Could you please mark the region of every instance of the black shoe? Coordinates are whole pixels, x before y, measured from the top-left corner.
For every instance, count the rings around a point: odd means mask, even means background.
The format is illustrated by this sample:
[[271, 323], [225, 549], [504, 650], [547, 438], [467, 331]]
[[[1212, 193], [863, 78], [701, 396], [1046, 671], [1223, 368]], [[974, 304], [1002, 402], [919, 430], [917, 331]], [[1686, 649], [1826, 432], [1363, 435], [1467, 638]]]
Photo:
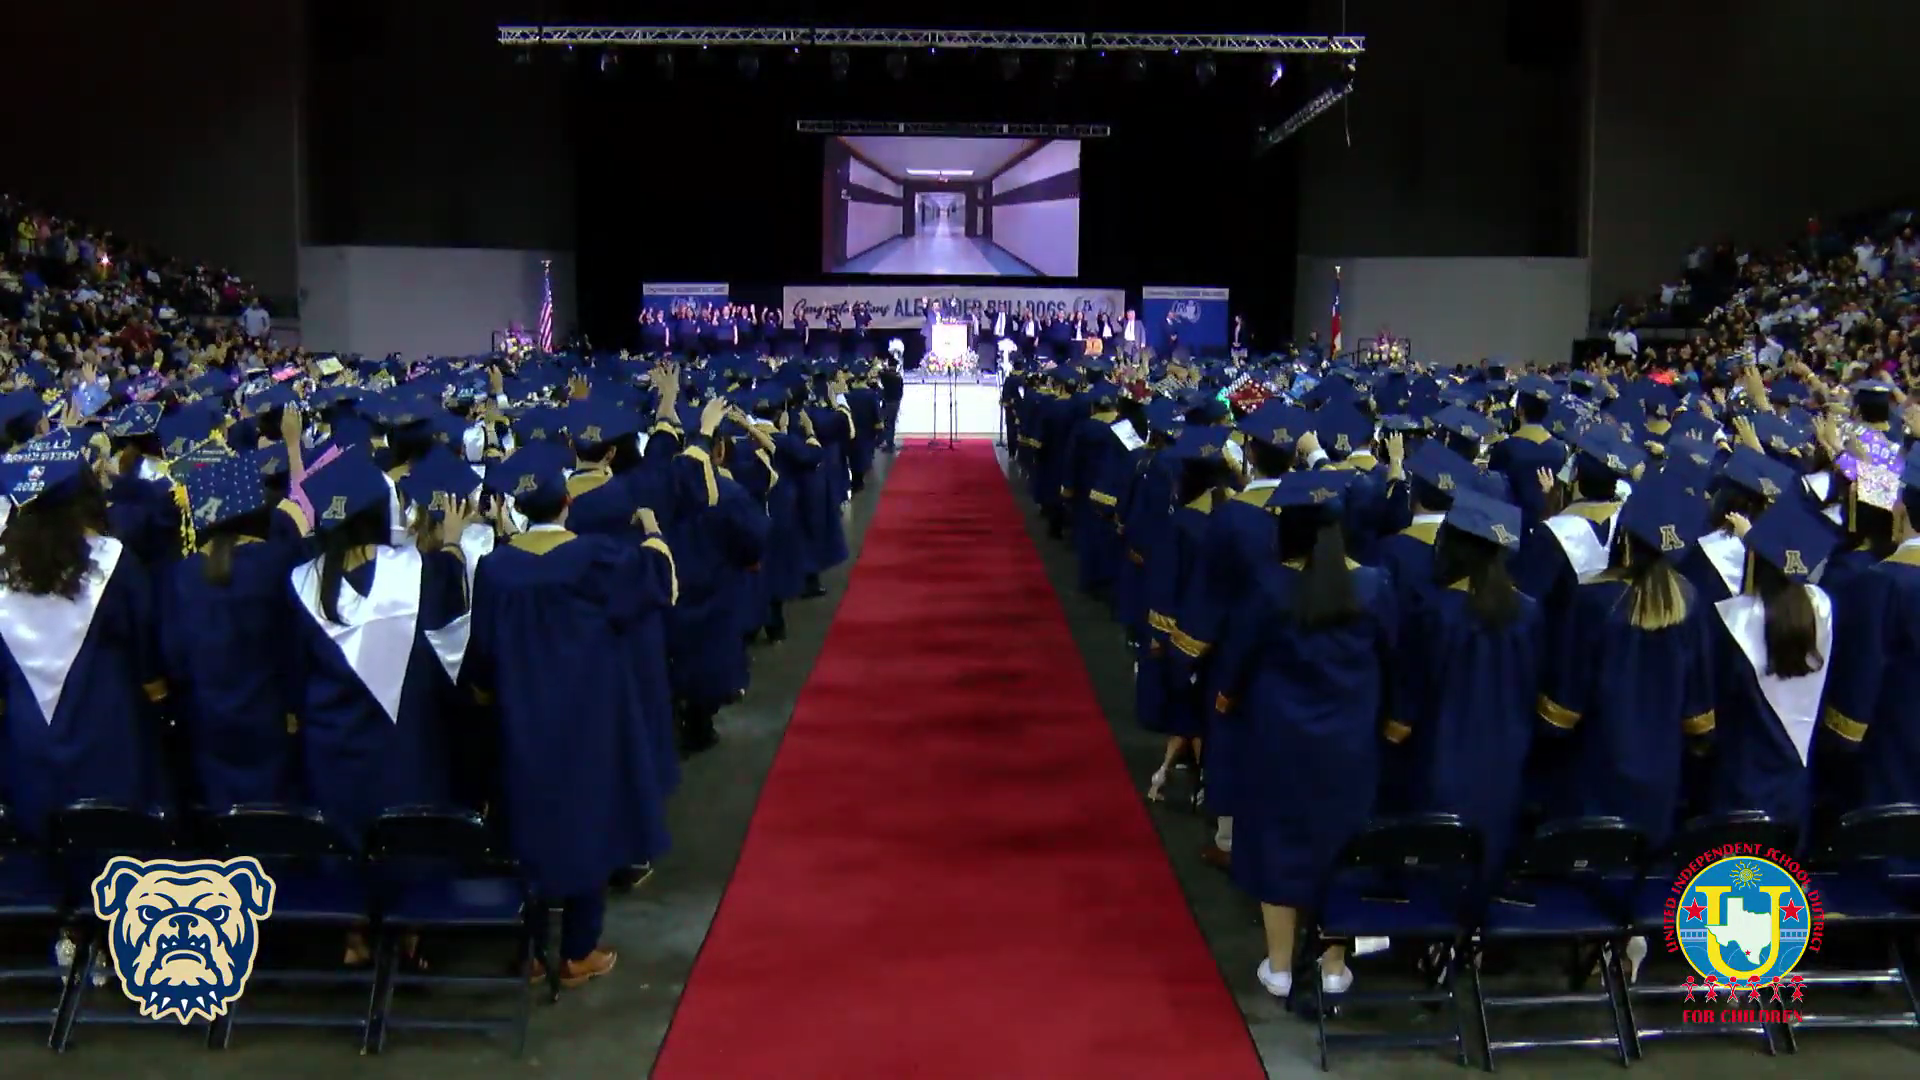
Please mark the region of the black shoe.
[[818, 583], [808, 585], [799, 598], [804, 599], [815, 599], [823, 597], [828, 594], [828, 590]]
[[715, 747], [720, 739], [710, 720], [703, 725], [694, 725], [682, 729], [680, 744], [681, 755], [689, 757], [705, 752]]

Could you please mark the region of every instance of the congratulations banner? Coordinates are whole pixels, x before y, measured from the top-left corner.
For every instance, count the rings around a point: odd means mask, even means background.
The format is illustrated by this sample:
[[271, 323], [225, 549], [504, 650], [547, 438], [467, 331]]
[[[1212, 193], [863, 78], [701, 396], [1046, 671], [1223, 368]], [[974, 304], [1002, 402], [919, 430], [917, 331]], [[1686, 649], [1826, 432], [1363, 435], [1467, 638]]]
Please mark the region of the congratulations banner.
[[667, 312], [680, 305], [699, 307], [708, 305], [721, 306], [729, 302], [730, 292], [728, 283], [642, 283], [642, 310]]
[[928, 302], [937, 300], [944, 314], [1010, 310], [1017, 315], [1030, 311], [1037, 317], [1068, 314], [1076, 310], [1090, 316], [1104, 312], [1118, 317], [1125, 312], [1125, 291], [1121, 289], [1066, 287], [971, 286], [930, 289], [922, 286], [836, 285], [785, 286], [783, 290], [783, 309], [788, 320], [803, 313], [813, 325], [819, 325], [824, 311], [838, 309], [846, 325], [852, 325], [847, 314], [856, 303], [864, 303], [871, 309], [875, 329], [919, 329], [922, 325]]
[[1224, 288], [1146, 286], [1142, 290], [1141, 318], [1147, 326], [1159, 329], [1171, 322], [1181, 343], [1197, 348], [1218, 348], [1229, 344], [1229, 290]]

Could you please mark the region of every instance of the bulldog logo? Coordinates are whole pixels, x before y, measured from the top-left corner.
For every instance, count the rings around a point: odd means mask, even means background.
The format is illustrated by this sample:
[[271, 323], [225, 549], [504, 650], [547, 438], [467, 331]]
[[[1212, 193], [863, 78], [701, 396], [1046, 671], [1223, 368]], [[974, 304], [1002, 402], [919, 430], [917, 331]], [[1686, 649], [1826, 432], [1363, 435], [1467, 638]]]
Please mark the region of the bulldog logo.
[[241, 998], [257, 952], [258, 924], [272, 915], [275, 886], [256, 859], [148, 861], [116, 856], [92, 883], [96, 916], [110, 923], [109, 948], [124, 991], [147, 1019], [175, 1018], [184, 1026], [197, 1019], [213, 1022]]

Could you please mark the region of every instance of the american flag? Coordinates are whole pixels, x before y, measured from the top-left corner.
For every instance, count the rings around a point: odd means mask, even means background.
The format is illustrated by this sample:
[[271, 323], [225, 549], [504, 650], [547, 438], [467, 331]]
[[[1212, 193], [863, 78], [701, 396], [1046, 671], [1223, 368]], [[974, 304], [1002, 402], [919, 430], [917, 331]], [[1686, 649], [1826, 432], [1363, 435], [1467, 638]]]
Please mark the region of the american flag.
[[551, 273], [551, 260], [542, 260], [543, 278], [543, 297], [537, 323], [536, 343], [540, 352], [552, 352], [554, 306]]
[[1340, 295], [1341, 277], [1341, 268], [1337, 265], [1334, 269], [1334, 279], [1331, 306], [1330, 351], [1332, 355], [1338, 355], [1342, 349], [1341, 305]]

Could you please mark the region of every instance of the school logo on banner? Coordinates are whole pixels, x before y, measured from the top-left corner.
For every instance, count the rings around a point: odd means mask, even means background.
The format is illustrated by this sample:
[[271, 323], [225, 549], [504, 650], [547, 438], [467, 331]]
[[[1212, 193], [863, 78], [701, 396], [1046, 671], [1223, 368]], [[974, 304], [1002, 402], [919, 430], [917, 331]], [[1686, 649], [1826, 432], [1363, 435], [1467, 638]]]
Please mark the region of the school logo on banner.
[[1666, 902], [1664, 919], [1668, 952], [1681, 954], [1696, 974], [1685, 979], [1685, 1019], [1690, 1022], [1735, 1023], [1789, 1022], [1798, 1018], [1805, 990], [1795, 968], [1807, 954], [1819, 952], [1824, 919], [1819, 899], [1805, 871], [1790, 855], [1756, 844], [1729, 844], [1700, 855], [1680, 873]]
[[149, 861], [116, 856], [92, 883], [95, 914], [110, 924], [109, 949], [124, 992], [148, 1020], [175, 1019], [184, 1026], [197, 1019], [210, 1022], [222, 1016], [242, 997], [257, 954], [259, 924], [272, 916], [275, 885], [255, 858]]

